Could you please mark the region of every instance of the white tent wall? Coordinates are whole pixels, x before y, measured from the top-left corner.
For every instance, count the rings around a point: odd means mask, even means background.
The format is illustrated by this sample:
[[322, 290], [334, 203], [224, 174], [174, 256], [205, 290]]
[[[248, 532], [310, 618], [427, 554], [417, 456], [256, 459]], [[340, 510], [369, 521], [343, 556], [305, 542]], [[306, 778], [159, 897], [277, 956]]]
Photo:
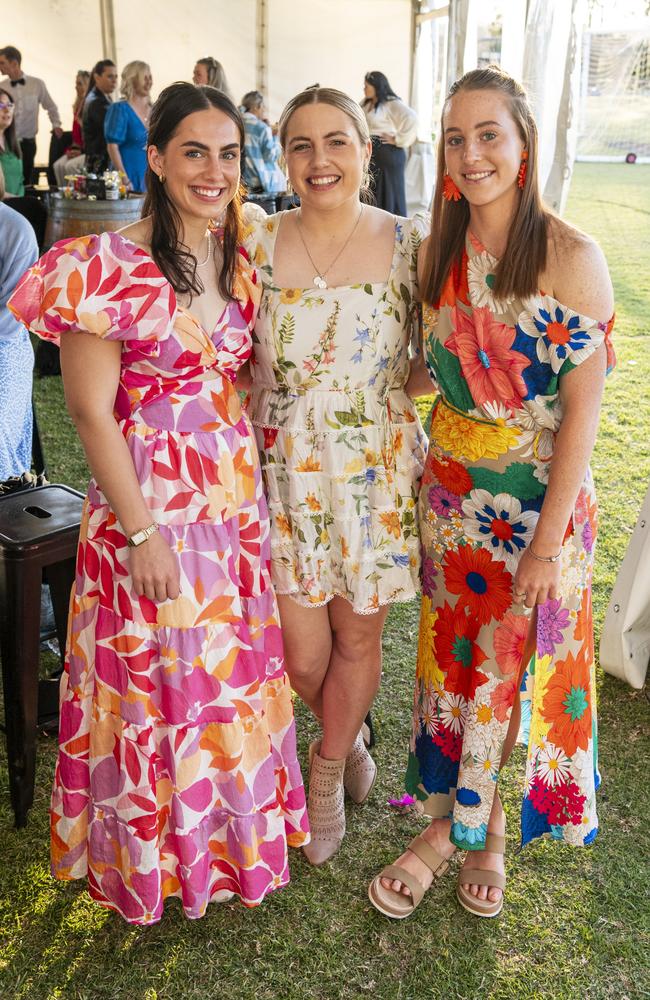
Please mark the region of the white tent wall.
[[[306, 0], [301, 4], [288, 0], [265, 0], [268, 50], [266, 54], [267, 97], [272, 117], [277, 118], [287, 100], [303, 87], [316, 82], [341, 88], [357, 99], [363, 97], [363, 77], [368, 70], [379, 69], [386, 73], [395, 91], [408, 101], [411, 54], [411, 0]], [[154, 95], [176, 79], [190, 80], [196, 58], [212, 55], [223, 63], [235, 101], [258, 84], [258, 0], [112, 0], [118, 69], [134, 58], [150, 63], [154, 79]], [[15, 44], [22, 52], [25, 71], [44, 79], [61, 113], [64, 128], [71, 128], [75, 73], [104, 57], [99, 0], [83, 4], [75, 0], [29, 0], [15, 5], [3, 23], [0, 45]], [[47, 162], [51, 126], [45, 112], [40, 113], [37, 162]]]
[[411, 5], [409, 0], [310, 0], [299, 4], [292, 0], [269, 0], [268, 5], [269, 58], [269, 97], [272, 112], [277, 115], [288, 99], [301, 89], [314, 83], [337, 87], [358, 100], [363, 99], [363, 80], [366, 72], [376, 70], [384, 71], [396, 93], [409, 102], [411, 46]]

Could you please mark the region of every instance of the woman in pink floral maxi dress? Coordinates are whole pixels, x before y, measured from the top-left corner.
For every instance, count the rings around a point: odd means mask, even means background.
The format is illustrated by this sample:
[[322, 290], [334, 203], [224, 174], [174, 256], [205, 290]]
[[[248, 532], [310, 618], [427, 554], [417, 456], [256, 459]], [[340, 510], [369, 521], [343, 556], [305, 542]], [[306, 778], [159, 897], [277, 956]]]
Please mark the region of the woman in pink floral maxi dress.
[[[237, 895], [250, 907], [288, 881], [287, 847], [308, 843], [305, 799], [296, 752], [292, 705], [269, 566], [268, 519], [254, 439], [233, 384], [238, 368], [248, 359], [259, 294], [256, 273], [237, 244], [238, 208], [228, 207], [224, 234], [205, 228], [211, 214], [237, 197], [243, 126], [229, 100], [211, 89], [178, 84], [164, 90], [151, 117], [149, 185], [161, 185], [150, 203], [155, 217], [129, 228], [129, 235], [106, 233], [58, 243], [28, 272], [12, 299], [11, 308], [37, 335], [61, 343], [66, 392], [93, 470], [81, 529], [61, 706], [60, 745], [51, 809], [52, 871], [59, 880], [88, 876], [91, 896], [135, 924], [159, 921], [166, 896], [179, 896], [188, 918], [202, 917], [208, 903]], [[154, 246], [156, 208], [165, 197], [174, 203], [187, 247], [197, 233], [201, 255], [231, 264], [229, 296], [218, 321], [206, 325], [197, 317], [210, 291], [210, 273], [196, 269], [206, 293], [195, 298], [191, 313], [143, 243]], [[84, 403], [79, 401], [79, 375], [71, 345], [88, 359], [88, 394], [93, 392], [96, 358], [106, 359], [106, 380], [116, 387], [109, 455], [102, 458], [84, 431]], [[158, 526], [143, 543], [129, 548], [128, 535], [149, 525]], [[140, 496], [125, 501], [130, 476]], [[138, 523], [131, 512], [138, 503], [146, 512]]]

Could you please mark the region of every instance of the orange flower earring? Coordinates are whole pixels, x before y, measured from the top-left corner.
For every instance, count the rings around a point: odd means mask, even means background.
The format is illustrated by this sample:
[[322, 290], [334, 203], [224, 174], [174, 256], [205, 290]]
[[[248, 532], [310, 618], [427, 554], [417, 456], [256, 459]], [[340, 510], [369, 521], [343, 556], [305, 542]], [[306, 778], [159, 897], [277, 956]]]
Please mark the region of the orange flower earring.
[[456, 184], [448, 173], [445, 172], [443, 182], [443, 198], [449, 202], [457, 202], [461, 200], [463, 196]]
[[526, 180], [527, 172], [528, 151], [525, 148], [522, 153], [520, 165], [517, 180], [517, 184], [520, 189], [524, 188]]

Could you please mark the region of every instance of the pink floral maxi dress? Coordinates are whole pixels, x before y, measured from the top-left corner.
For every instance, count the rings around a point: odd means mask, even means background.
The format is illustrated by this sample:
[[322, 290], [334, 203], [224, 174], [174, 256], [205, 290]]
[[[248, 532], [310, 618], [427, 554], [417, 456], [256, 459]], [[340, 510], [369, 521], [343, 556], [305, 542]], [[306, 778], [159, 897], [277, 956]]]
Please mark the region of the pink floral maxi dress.
[[[602, 345], [607, 344], [608, 368], [615, 362], [609, 339], [611, 327], [580, 315], [543, 293], [527, 301], [496, 301], [492, 292], [497, 261], [470, 236], [460, 265], [453, 267], [436, 309], [424, 307], [424, 355], [441, 392], [433, 407], [429, 450], [420, 493], [419, 515], [423, 552], [423, 588], [411, 748], [406, 782], [419, 810], [433, 817], [452, 816], [451, 840], [461, 849], [483, 849], [530, 620], [524, 608], [513, 600], [513, 581], [520, 555], [530, 543], [545, 495], [556, 434], [562, 421], [560, 382]], [[522, 738], [528, 749], [522, 816], [522, 844], [543, 834], [574, 844], [589, 844], [597, 832], [595, 791], [599, 784], [591, 588], [597, 514], [593, 482], [588, 469], [563, 539], [560, 596], [537, 608], [536, 649], [521, 682]]]
[[172, 288], [145, 252], [116, 233], [58, 243], [27, 273], [11, 300], [11, 308], [37, 335], [54, 341], [82, 330], [122, 344], [120, 382], [113, 413], [129, 449], [151, 517], [179, 559], [181, 574], [180, 597], [160, 603], [136, 595], [131, 584], [126, 537], [96, 482], [90, 482], [81, 529], [62, 692], [59, 750], [51, 807], [52, 872], [59, 880], [88, 876], [91, 896], [135, 924], [159, 921], [166, 896], [179, 896], [188, 918], [202, 917], [209, 902], [233, 892], [251, 907], [288, 881], [287, 845], [298, 846], [309, 840], [305, 799], [296, 752], [292, 706], [269, 567], [269, 528], [254, 438], [232, 382], [251, 351], [251, 329], [259, 299], [256, 274], [241, 253], [234, 296], [211, 334], [177, 304]]

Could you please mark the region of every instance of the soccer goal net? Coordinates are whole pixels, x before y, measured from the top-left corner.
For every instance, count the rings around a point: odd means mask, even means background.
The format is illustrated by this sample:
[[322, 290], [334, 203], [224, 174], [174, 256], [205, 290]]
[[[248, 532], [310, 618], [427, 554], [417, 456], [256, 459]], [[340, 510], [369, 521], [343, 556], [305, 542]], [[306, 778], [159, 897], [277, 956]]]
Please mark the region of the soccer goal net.
[[625, 160], [650, 163], [650, 25], [647, 31], [624, 32], [586, 31], [583, 37], [581, 92], [577, 154], [577, 160], [613, 162]]

